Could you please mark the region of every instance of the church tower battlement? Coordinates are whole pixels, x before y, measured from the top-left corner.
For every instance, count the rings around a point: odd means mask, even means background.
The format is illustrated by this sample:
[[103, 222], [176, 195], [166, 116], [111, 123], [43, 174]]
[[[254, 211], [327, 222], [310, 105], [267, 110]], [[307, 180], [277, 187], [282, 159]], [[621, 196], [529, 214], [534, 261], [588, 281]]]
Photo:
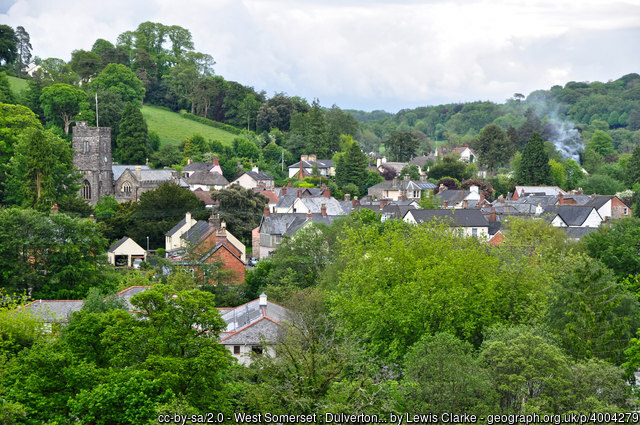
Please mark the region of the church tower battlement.
[[89, 127], [85, 121], [78, 121], [73, 128], [72, 147], [74, 151], [73, 164], [83, 176], [81, 183], [80, 196], [88, 201], [90, 205], [95, 205], [101, 196], [108, 195], [113, 195], [113, 180], [111, 141], [111, 129], [107, 127]]

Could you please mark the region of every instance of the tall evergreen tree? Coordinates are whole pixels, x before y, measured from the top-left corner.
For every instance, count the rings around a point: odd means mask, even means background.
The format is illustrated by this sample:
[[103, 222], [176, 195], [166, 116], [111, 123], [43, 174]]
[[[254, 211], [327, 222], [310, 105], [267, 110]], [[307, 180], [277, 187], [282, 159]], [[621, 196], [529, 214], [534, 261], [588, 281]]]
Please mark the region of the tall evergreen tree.
[[148, 130], [147, 125], [142, 115], [141, 111], [135, 103], [131, 102], [126, 105], [122, 115], [122, 119], [120, 123], [117, 145], [116, 157], [121, 163], [132, 164], [143, 164], [148, 156]]
[[0, 103], [13, 104], [17, 103], [14, 95], [10, 87], [9, 81], [5, 72], [0, 72]]
[[551, 178], [548, 154], [544, 151], [544, 142], [539, 133], [533, 133], [529, 141], [523, 150], [521, 164], [516, 176], [517, 183], [521, 185], [546, 185], [551, 184]]
[[31, 54], [32, 46], [30, 42], [30, 37], [28, 33], [22, 26], [16, 27], [17, 50], [18, 52], [16, 64], [16, 70], [18, 75], [21, 76], [24, 69], [30, 62], [31, 58]]
[[629, 187], [631, 187], [637, 183], [640, 183], [640, 146], [636, 146], [629, 161], [627, 165], [626, 181]]

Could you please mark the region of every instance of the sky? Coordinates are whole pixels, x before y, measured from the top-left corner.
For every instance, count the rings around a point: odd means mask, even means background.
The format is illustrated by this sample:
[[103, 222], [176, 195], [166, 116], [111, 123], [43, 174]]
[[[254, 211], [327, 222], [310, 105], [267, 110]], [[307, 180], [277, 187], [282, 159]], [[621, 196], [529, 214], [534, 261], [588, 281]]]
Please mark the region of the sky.
[[118, 35], [148, 21], [181, 26], [191, 31], [196, 50], [213, 56], [217, 75], [266, 92], [268, 98], [278, 93], [318, 100], [322, 106], [336, 105], [344, 109], [397, 111], [403, 108], [484, 100], [502, 103], [516, 93], [524, 94], [573, 81], [609, 81], [640, 70], [640, 0], [395, 0], [83, 0], [0, 0], [0, 25], [23, 26], [30, 35], [34, 54], [42, 58], [55, 57], [69, 61], [74, 49], [90, 50], [96, 39], [103, 38], [115, 44]]

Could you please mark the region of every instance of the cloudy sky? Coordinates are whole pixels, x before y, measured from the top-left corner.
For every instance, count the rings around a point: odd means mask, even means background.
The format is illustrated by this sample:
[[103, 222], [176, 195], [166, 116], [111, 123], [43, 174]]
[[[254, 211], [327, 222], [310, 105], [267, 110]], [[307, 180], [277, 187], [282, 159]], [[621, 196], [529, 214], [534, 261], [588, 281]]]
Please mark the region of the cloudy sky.
[[69, 60], [73, 49], [90, 49], [96, 39], [103, 38], [115, 43], [117, 36], [147, 20], [190, 29], [197, 50], [212, 55], [216, 61], [215, 73], [266, 92], [269, 97], [278, 92], [319, 100], [322, 105], [367, 110], [382, 109], [393, 112], [403, 108], [454, 102], [485, 100], [502, 102], [516, 92], [526, 94], [570, 81], [609, 81], [631, 72], [640, 72], [640, 0], [441, 0], [115, 0], [0, 0], [0, 24], [25, 27], [31, 38], [34, 55]]

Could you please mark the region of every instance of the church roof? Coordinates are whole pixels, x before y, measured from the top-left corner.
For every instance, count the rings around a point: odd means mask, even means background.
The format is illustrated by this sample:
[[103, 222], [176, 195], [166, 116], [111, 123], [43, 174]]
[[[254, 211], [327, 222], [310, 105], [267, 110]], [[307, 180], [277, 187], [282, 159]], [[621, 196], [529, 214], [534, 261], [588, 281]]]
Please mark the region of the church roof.
[[[135, 172], [136, 166], [137, 165], [112, 165], [112, 167], [113, 177], [114, 181], [118, 180], [120, 176], [124, 173], [125, 170], [129, 169]], [[150, 167], [146, 165], [142, 165], [140, 170], [150, 170]]]

